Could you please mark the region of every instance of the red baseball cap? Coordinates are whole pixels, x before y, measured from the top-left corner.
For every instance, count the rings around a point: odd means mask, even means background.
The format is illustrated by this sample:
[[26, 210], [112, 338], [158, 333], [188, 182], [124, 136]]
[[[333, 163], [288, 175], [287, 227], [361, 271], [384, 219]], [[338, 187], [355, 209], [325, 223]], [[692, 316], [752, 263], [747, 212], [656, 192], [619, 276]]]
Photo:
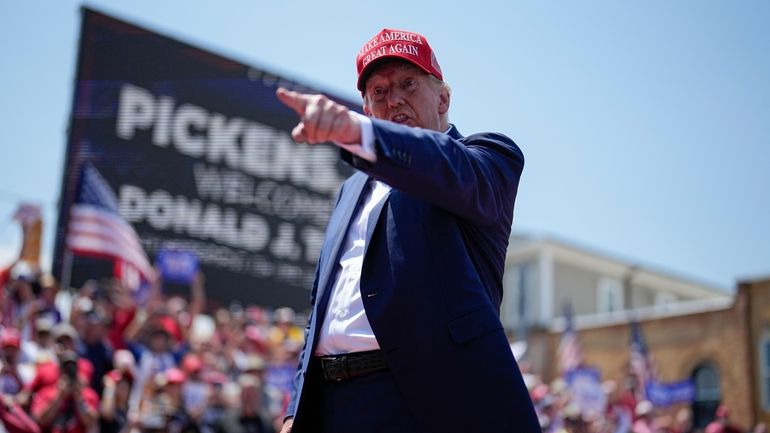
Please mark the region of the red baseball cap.
[[366, 79], [376, 65], [387, 59], [399, 59], [407, 61], [429, 74], [443, 81], [443, 74], [433, 51], [423, 35], [408, 31], [389, 29], [384, 29], [364, 44], [358, 54], [356, 59], [358, 75], [358, 81], [357, 86], [360, 91], [364, 92]]
[[181, 370], [177, 368], [171, 368], [165, 371], [165, 375], [166, 383], [171, 384], [183, 384], [186, 380], [186, 374]]
[[20, 337], [19, 333], [16, 329], [12, 328], [6, 328], [2, 333], [0, 339], [0, 344], [3, 348], [6, 347], [11, 347], [20, 348]]
[[200, 357], [194, 354], [190, 353], [185, 356], [182, 361], [182, 370], [188, 374], [192, 374], [201, 370], [203, 365]]
[[116, 383], [124, 379], [128, 381], [129, 383], [133, 383], [133, 374], [128, 370], [123, 371], [123, 370], [114, 369], [110, 371], [105, 375], [111, 379]]

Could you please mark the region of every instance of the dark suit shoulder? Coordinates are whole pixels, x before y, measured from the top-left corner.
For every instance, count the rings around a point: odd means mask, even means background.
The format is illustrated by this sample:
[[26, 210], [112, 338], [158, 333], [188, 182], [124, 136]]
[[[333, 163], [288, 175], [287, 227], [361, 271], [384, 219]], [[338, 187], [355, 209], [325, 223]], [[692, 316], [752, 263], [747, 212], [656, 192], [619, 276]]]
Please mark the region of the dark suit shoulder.
[[504, 134], [495, 132], [479, 132], [460, 139], [466, 146], [486, 146], [494, 148], [496, 151], [510, 154], [523, 162], [524, 160], [523, 152], [517, 144], [511, 138]]

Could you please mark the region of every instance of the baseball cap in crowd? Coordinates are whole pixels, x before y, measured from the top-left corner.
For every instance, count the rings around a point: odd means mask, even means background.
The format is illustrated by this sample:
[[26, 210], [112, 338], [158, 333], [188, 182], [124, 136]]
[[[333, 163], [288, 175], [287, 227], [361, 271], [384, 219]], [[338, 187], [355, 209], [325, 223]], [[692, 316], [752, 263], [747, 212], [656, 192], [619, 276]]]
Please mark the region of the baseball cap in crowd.
[[57, 375], [64, 374], [67, 369], [66, 364], [75, 364], [75, 373], [83, 382], [90, 382], [94, 372], [94, 368], [90, 361], [84, 358], [82, 358], [74, 351], [70, 350], [66, 350], [58, 354], [59, 363]]
[[7, 328], [2, 331], [2, 335], [0, 337], [0, 347], [4, 348], [7, 347], [14, 347], [18, 349], [20, 346], [20, 337], [19, 333], [16, 329], [12, 328]]
[[182, 370], [189, 375], [193, 374], [197, 372], [201, 371], [203, 365], [202, 361], [199, 356], [191, 353], [186, 355], [185, 355], [182, 361]]
[[130, 383], [133, 383], [133, 374], [129, 371], [125, 371], [114, 369], [110, 371], [104, 376], [108, 377], [116, 383], [122, 381], [120, 380], [125, 380]]
[[249, 325], [244, 329], [244, 335], [246, 338], [248, 340], [259, 345], [263, 344], [267, 338], [264, 332], [257, 326]]
[[283, 307], [275, 310], [273, 314], [275, 323], [287, 323], [292, 324], [295, 318], [295, 314], [294, 310], [288, 307]]
[[165, 371], [160, 371], [156, 373], [154, 379], [155, 385], [159, 390], [167, 385], [180, 385], [184, 383], [187, 379], [187, 375], [183, 371], [179, 369], [174, 367], [169, 369]]
[[53, 321], [47, 317], [41, 317], [34, 321], [35, 329], [36, 333], [50, 333], [54, 325]]
[[580, 407], [575, 403], [570, 403], [564, 408], [562, 416], [564, 420], [567, 421], [579, 422], [582, 421], [582, 413]]
[[10, 275], [11, 279], [16, 280], [21, 280], [29, 282], [34, 280], [36, 277], [36, 273], [34, 268], [25, 260], [21, 260], [12, 267], [10, 271]]
[[123, 371], [133, 371], [135, 368], [135, 360], [133, 354], [129, 351], [124, 349], [116, 350], [113, 356], [113, 363], [116, 369]]
[[245, 312], [248, 320], [257, 323], [262, 323], [266, 321], [267, 317], [266, 313], [264, 309], [256, 306], [251, 306], [246, 308]]
[[164, 372], [163, 376], [166, 384], [182, 384], [186, 381], [186, 377], [185, 373], [181, 370], [177, 368], [170, 368]]
[[57, 340], [62, 337], [68, 337], [75, 341], [76, 341], [78, 336], [76, 331], [73, 326], [65, 322], [61, 322], [53, 327], [52, 334], [55, 340]]
[[650, 401], [646, 400], [642, 400], [636, 405], [635, 409], [635, 413], [637, 417], [645, 416], [652, 413], [654, 407]]
[[247, 356], [243, 367], [243, 371], [250, 372], [257, 372], [262, 371], [266, 368], [266, 363], [262, 357], [258, 355], [253, 354]]
[[549, 392], [549, 387], [545, 384], [541, 383], [534, 387], [530, 394], [532, 401], [536, 403], [542, 400], [547, 396]]
[[181, 330], [178, 325], [176, 321], [171, 317], [167, 315], [164, 315], [157, 318], [156, 331], [165, 332], [172, 338], [176, 341], [182, 341], [182, 335]]
[[429, 74], [443, 81], [443, 74], [434, 53], [425, 36], [412, 32], [385, 28], [363, 45], [356, 58], [358, 77], [357, 88], [363, 92], [368, 75], [373, 71], [375, 66], [386, 60], [398, 59], [407, 61]]

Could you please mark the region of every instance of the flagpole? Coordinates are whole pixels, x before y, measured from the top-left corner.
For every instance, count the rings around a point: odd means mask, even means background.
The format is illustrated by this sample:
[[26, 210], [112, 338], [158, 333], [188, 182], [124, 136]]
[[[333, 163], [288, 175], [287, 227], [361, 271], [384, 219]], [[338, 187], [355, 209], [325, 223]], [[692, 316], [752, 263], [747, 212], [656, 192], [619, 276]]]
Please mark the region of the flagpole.
[[62, 289], [69, 291], [70, 287], [71, 278], [73, 263], [73, 253], [69, 248], [65, 248], [63, 259], [62, 272], [61, 284], [60, 285]]

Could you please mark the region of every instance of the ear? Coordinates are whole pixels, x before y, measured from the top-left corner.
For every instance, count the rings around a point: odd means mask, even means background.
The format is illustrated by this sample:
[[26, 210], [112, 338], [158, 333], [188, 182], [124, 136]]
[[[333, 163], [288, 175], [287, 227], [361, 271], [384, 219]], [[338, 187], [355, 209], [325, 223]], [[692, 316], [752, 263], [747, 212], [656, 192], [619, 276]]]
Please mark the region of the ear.
[[449, 110], [451, 99], [451, 95], [449, 91], [446, 86], [442, 85], [440, 89], [439, 96], [439, 102], [438, 111], [440, 115], [446, 114]]

